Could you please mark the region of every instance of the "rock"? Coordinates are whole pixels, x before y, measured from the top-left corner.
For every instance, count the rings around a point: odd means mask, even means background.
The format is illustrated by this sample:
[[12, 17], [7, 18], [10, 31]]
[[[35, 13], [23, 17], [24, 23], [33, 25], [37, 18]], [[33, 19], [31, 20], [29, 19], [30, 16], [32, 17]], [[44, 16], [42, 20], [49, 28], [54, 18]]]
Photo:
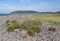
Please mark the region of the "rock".
[[20, 32], [20, 29], [15, 29], [14, 32]]

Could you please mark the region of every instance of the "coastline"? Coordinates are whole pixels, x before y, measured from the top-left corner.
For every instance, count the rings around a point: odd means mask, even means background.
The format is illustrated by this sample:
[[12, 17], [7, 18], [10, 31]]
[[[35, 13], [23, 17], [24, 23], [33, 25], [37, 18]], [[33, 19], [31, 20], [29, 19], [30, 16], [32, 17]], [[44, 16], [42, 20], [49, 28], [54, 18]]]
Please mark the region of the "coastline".
[[[22, 22], [28, 20], [28, 19], [17, 14], [15, 15], [4, 16], [0, 16], [0, 40], [3, 41], [47, 41], [48, 40], [49, 41], [54, 40], [52, 41], [56, 41], [60, 40], [59, 37], [60, 39], [60, 26], [55, 25], [45, 24], [43, 22], [42, 26], [43, 30], [42, 28], [43, 31], [39, 33], [35, 33], [37, 34], [33, 37], [24, 38], [22, 37], [25, 33], [26, 35], [26, 31], [24, 30], [20, 32], [12, 32], [10, 33], [6, 31], [7, 28], [5, 23], [7, 19], [14, 20], [14, 19], [18, 21], [18, 22]], [[56, 32], [52, 32], [48, 31], [48, 27], [50, 27], [51, 26], [58, 28], [57, 29], [57, 31]]]

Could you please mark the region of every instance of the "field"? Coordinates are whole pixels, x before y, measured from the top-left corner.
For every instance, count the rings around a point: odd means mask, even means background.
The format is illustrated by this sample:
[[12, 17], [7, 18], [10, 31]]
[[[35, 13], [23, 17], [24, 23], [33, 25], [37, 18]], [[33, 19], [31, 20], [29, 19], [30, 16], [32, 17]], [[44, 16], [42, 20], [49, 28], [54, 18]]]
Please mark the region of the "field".
[[[56, 24], [56, 25], [60, 25], [60, 14], [46, 14], [44, 15], [44, 14], [41, 14], [41, 15], [30, 15], [30, 16], [28, 16], [29, 18], [32, 18], [32, 19], [39, 19], [40, 21], [44, 23], [47, 23], [47, 24]], [[27, 16], [26, 16], [27, 17]]]

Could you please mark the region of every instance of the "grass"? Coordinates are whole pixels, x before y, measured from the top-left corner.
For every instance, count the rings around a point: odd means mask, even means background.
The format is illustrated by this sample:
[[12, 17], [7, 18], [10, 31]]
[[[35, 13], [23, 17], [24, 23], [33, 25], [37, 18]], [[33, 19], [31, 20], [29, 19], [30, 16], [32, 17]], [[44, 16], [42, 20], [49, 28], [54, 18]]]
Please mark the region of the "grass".
[[6, 23], [8, 27], [10, 24], [10, 20], [7, 20]]
[[[8, 28], [7, 30], [8, 32], [12, 32], [16, 29], [19, 29], [20, 28], [20, 24], [18, 24], [18, 22], [14, 20], [10, 21], [11, 20], [8, 21], [7, 19], [6, 24], [7, 24]], [[9, 25], [7, 23], [11, 23]]]
[[6, 23], [9, 23], [10, 21], [11, 20], [7, 20]]
[[34, 36], [35, 32], [37, 33], [41, 31], [42, 30], [41, 27], [41, 22], [36, 20], [32, 20], [24, 22], [21, 26], [22, 28], [20, 29], [24, 29], [28, 31], [29, 36]]
[[12, 27], [8, 27], [7, 31], [9, 32], [13, 32], [15, 28], [11, 26]]
[[49, 14], [45, 15], [34, 15], [31, 17], [29, 18], [39, 19], [41, 22], [49, 24], [53, 24], [60, 25], [60, 14]]
[[[11, 20], [13, 21], [8, 20], [7, 19], [6, 24], [9, 23], [10, 23], [10, 27], [8, 27], [7, 31], [12, 32], [14, 31], [14, 29], [27, 30], [27, 33], [28, 35], [33, 37], [35, 34], [36, 33], [38, 33], [43, 30], [42, 29], [41, 26], [42, 28], [42, 22], [48, 24], [53, 24], [60, 25], [60, 15], [54, 15], [50, 14], [52, 15], [33, 15], [29, 17], [27, 16], [25, 17], [29, 18], [33, 18], [30, 20], [28, 20], [21, 24], [20, 24], [15, 20]], [[54, 31], [52, 32], [56, 31], [56, 28], [52, 27], [51, 27], [47, 30], [52, 31]], [[33, 20], [32, 21], [32, 19], [33, 19]], [[8, 24], [8, 26], [9, 26], [9, 25]]]
[[41, 22], [38, 20], [30, 20], [26, 21], [20, 25], [19, 23], [18, 25], [18, 22], [14, 20], [12, 20], [11, 22], [10, 20], [10, 25], [7, 30], [8, 32], [12, 32], [16, 29], [25, 30], [29, 31], [26, 33], [30, 36], [34, 36], [36, 34], [34, 33], [38, 33], [42, 30], [41, 27]]
[[20, 28], [20, 24], [16, 21], [15, 20], [11, 21], [12, 25], [15, 29], [19, 29]]

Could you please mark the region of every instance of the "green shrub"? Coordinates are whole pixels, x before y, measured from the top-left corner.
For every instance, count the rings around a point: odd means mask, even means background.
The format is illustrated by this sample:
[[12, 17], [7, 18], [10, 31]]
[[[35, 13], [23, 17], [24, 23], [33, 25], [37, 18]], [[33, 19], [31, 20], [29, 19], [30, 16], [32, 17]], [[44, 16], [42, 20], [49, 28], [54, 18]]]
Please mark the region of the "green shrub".
[[18, 24], [18, 22], [14, 20], [12, 20], [10, 24], [10, 27], [6, 30], [9, 32], [14, 31], [14, 29], [20, 29], [20, 24]]
[[17, 23], [16, 23], [12, 25], [15, 29], [19, 29], [20, 27], [21, 26]]
[[16, 29], [19, 29], [20, 27], [20, 25], [16, 20], [12, 20], [11, 22], [12, 26]]
[[6, 30], [9, 32], [13, 32], [15, 28], [11, 26], [12, 27], [10, 27]]
[[27, 30], [29, 33], [30, 31], [29, 36], [34, 36], [34, 34], [40, 32], [42, 30], [41, 27], [41, 22], [37, 20], [32, 20], [24, 22], [21, 26], [21, 28]]
[[8, 31], [11, 32], [15, 30], [13, 29], [21, 29], [19, 30], [23, 29], [21, 30], [27, 30], [28, 32], [26, 33], [30, 35], [28, 36], [34, 36], [36, 32], [37, 33], [40, 32], [42, 30], [41, 27], [41, 22], [38, 20], [32, 20], [26, 21], [20, 25], [17, 21], [13, 20], [14, 21], [11, 21], [12, 26], [8, 28], [7, 32]]
[[34, 37], [35, 33], [34, 31], [29, 31], [26, 33], [30, 36]]
[[9, 23], [10, 21], [11, 20], [7, 20], [6, 23]]
[[56, 30], [56, 28], [52, 27], [51, 27], [47, 30], [55, 32]]
[[7, 20], [6, 23], [8, 27], [10, 24], [9, 25], [10, 21], [11, 20]]
[[18, 22], [16, 20], [12, 20], [11, 23], [14, 24]]
[[37, 26], [33, 27], [33, 30], [38, 33], [42, 30], [40, 26]]

